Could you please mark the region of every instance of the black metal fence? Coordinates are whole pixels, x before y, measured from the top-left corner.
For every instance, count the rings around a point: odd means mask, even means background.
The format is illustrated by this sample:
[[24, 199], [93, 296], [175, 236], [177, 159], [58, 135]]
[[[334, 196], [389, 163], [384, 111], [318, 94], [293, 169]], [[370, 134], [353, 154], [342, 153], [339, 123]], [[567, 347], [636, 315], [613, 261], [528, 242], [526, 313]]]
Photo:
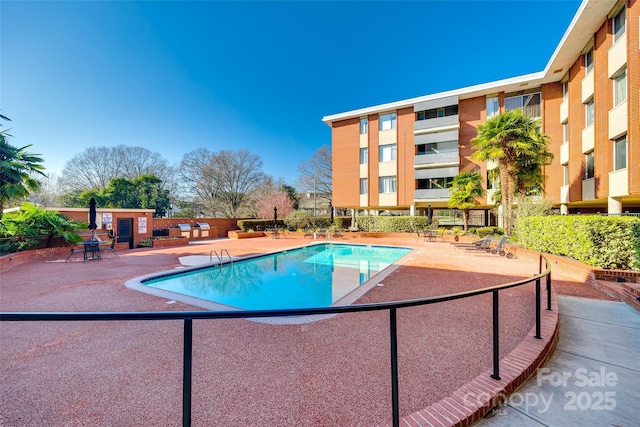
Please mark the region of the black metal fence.
[[[541, 339], [541, 316], [542, 302], [541, 280], [546, 279], [546, 309], [551, 311], [551, 282], [550, 265], [546, 257], [539, 255], [539, 273], [533, 277], [505, 284], [464, 292], [434, 297], [393, 302], [305, 309], [230, 311], [167, 312], [63, 312], [0, 312], [0, 321], [125, 321], [148, 320], [184, 320], [183, 367], [183, 426], [191, 426], [192, 346], [193, 341], [192, 328], [192, 320], [296, 316], [336, 314], [383, 310], [389, 310], [391, 383], [392, 419], [393, 426], [400, 426], [399, 404], [398, 375], [397, 316], [397, 309], [446, 302], [491, 293], [493, 297], [492, 311], [493, 359], [493, 379], [500, 380], [499, 335], [499, 291], [520, 286], [535, 282], [535, 305], [536, 329], [535, 338]], [[545, 270], [543, 271], [543, 259], [545, 264]]]

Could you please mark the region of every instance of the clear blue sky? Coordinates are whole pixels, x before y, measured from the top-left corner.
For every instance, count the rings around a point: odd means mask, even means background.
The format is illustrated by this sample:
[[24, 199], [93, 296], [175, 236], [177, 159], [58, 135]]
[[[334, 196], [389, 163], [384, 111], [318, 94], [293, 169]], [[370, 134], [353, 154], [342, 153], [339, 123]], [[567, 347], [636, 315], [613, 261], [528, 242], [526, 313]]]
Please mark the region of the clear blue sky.
[[322, 116], [539, 71], [544, 68], [578, 8], [581, 1], [469, 1], [233, 2], [9, 1], [0, 1], [0, 113], [14, 120], [2, 126], [11, 128], [13, 145], [33, 144], [32, 151], [43, 155], [48, 171], [60, 174], [66, 161], [89, 146], [129, 145], [146, 147], [163, 155], [171, 163], [178, 163], [184, 154], [201, 146], [213, 151], [244, 148], [261, 156], [265, 172], [293, 184], [299, 163], [310, 158], [320, 146], [331, 143], [331, 130], [321, 120]]

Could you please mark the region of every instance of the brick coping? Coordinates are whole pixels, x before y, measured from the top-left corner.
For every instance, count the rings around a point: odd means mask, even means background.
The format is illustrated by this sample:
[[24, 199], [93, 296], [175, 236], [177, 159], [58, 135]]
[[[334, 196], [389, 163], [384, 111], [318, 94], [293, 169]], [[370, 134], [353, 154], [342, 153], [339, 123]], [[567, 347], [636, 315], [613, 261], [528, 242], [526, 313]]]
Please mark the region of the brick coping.
[[[409, 427], [422, 426], [465, 427], [473, 425], [480, 420], [496, 407], [507, 400], [510, 394], [515, 391], [537, 372], [537, 369], [545, 365], [553, 354], [559, 338], [559, 318], [557, 296], [552, 288], [552, 310], [545, 310], [546, 293], [543, 289], [541, 298], [543, 302], [543, 306], [541, 314], [541, 339], [535, 339], [535, 325], [520, 343], [506, 356], [500, 360], [499, 371], [501, 379], [497, 381], [491, 377], [493, 370], [487, 370], [454, 391], [450, 395], [427, 407], [401, 418], [399, 425]], [[393, 425], [389, 422], [385, 427]]]

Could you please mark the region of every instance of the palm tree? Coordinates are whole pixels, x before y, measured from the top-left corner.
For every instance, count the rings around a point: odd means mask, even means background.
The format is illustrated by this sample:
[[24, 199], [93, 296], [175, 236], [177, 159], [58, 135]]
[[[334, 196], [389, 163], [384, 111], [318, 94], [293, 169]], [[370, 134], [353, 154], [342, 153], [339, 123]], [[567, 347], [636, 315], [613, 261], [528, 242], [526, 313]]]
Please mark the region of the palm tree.
[[46, 177], [43, 171], [45, 166], [39, 164], [44, 160], [39, 155], [26, 152], [30, 145], [19, 148], [12, 146], [7, 142], [8, 134], [4, 131], [0, 131], [0, 219], [2, 218], [5, 202], [27, 197], [31, 191], [37, 190], [41, 183], [33, 177], [39, 175]]
[[470, 209], [478, 205], [476, 198], [483, 196], [484, 192], [482, 185], [482, 177], [478, 171], [471, 172], [462, 172], [454, 177], [450, 189], [452, 193], [448, 203], [450, 208], [457, 208], [463, 211], [464, 231], [468, 231]]
[[[504, 226], [505, 234], [511, 234], [513, 215], [513, 199], [518, 183], [517, 179], [518, 171], [524, 166], [530, 171], [537, 171], [538, 178], [536, 182], [543, 183], [542, 167], [550, 162], [552, 155], [548, 150], [547, 145], [549, 137], [540, 130], [540, 121], [526, 116], [519, 108], [493, 117], [478, 126], [477, 136], [471, 140], [474, 150], [473, 159], [481, 161], [492, 160], [498, 161], [498, 167], [500, 174], [501, 203], [504, 210]], [[532, 180], [529, 176], [527, 180]]]

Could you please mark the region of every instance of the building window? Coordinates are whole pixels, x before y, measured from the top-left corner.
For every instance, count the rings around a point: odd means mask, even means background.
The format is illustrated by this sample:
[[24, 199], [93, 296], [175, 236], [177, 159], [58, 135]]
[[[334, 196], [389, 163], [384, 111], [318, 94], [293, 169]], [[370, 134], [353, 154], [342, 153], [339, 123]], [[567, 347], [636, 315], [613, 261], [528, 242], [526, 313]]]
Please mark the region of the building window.
[[458, 113], [458, 105], [452, 105], [450, 106], [442, 107], [426, 110], [419, 111], [415, 113], [415, 120], [418, 121], [431, 119], [450, 116], [457, 115]]
[[594, 103], [593, 98], [585, 104], [586, 122], [586, 127], [587, 127], [591, 126], [594, 122]]
[[366, 148], [360, 148], [360, 164], [367, 164], [368, 162], [368, 149]]
[[562, 165], [563, 173], [563, 186], [569, 185], [569, 171], [568, 164], [564, 164], [566, 165]]
[[568, 94], [569, 88], [568, 81], [566, 81], [562, 83], [562, 88], [563, 102], [568, 100]]
[[624, 6], [613, 18], [613, 26], [614, 44], [618, 40], [625, 34], [626, 26], [626, 9]]
[[395, 129], [397, 124], [397, 120], [396, 113], [394, 112], [392, 113], [384, 114], [380, 116], [379, 125], [379, 130], [383, 131], [384, 130], [388, 130]]
[[541, 93], [539, 92], [529, 94], [513, 96], [505, 98], [505, 111], [511, 111], [518, 108], [522, 109], [524, 114], [529, 117], [541, 117]]
[[396, 144], [391, 144], [389, 145], [381, 145], [379, 148], [379, 162], [388, 162], [395, 161], [396, 159], [397, 148]]
[[615, 107], [625, 102], [627, 98], [627, 83], [626, 68], [624, 68], [618, 75], [613, 78], [614, 82], [614, 107]]
[[584, 54], [584, 63], [586, 70], [586, 74], [590, 73], [593, 69], [593, 49], [592, 47], [589, 51]]
[[368, 132], [368, 118], [361, 118], [360, 121], [360, 134], [367, 134]]
[[563, 139], [563, 144], [566, 143], [568, 143], [568, 139], [569, 133], [568, 123], [562, 123]]
[[495, 97], [487, 97], [486, 100], [486, 117], [488, 118], [499, 114], [499, 101], [497, 96], [493, 96]]
[[439, 178], [417, 179], [416, 182], [416, 189], [422, 190], [446, 189], [450, 187], [453, 181], [453, 177], [441, 177]]
[[594, 177], [594, 152], [592, 151], [586, 154], [585, 155], [585, 179], [589, 179]]
[[627, 165], [627, 137], [625, 134], [623, 137], [619, 138], [614, 141], [614, 170], [626, 169]]
[[387, 176], [385, 177], [380, 177], [379, 180], [379, 193], [395, 193], [396, 191], [396, 176]]
[[368, 192], [368, 179], [366, 178], [360, 178], [360, 194], [367, 194]]

